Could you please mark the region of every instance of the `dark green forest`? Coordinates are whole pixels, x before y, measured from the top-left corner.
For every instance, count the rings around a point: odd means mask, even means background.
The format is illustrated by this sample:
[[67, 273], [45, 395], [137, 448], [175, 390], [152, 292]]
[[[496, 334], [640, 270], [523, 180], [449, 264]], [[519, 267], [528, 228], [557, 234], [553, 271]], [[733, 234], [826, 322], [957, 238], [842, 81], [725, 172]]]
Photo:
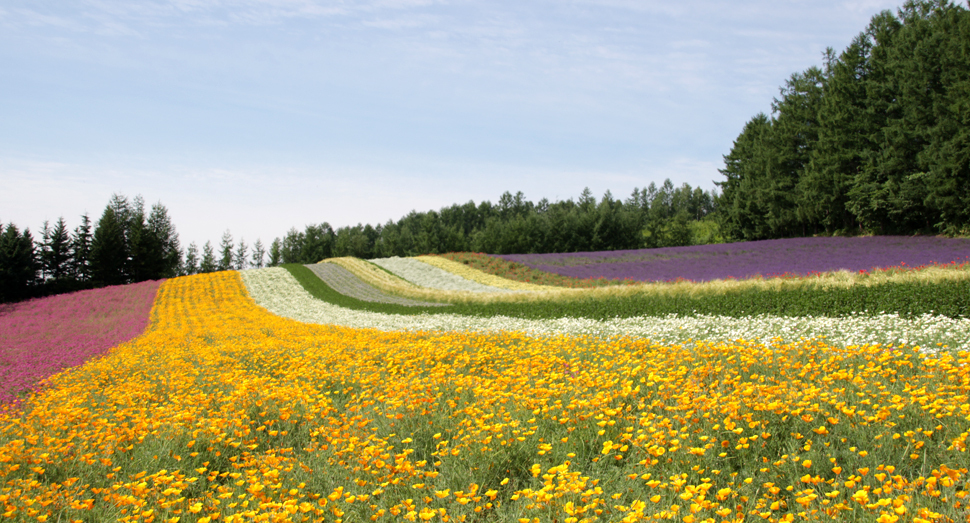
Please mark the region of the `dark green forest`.
[[723, 179], [712, 192], [664, 181], [659, 187], [653, 182], [621, 201], [608, 192], [597, 200], [587, 188], [576, 200], [531, 202], [521, 193], [504, 193], [496, 203], [471, 201], [425, 212], [414, 211], [394, 222], [333, 228], [326, 222], [292, 229], [266, 246], [259, 239], [250, 246], [226, 230], [217, 246], [191, 244], [183, 250], [166, 208], [159, 202], [146, 211], [143, 199], [114, 195], [95, 224], [85, 215], [72, 231], [62, 217], [52, 225], [45, 222], [38, 237], [12, 224], [0, 225], [0, 302], [102, 286], [206, 272], [289, 263], [311, 263], [334, 256], [381, 257], [464, 251], [498, 254], [591, 251], [646, 248], [819, 235], [894, 234], [970, 235], [970, 10], [945, 0], [908, 1], [897, 12], [883, 11], [840, 54], [829, 48], [820, 67], [811, 67], [786, 79], [768, 114], [760, 113], [748, 121], [724, 158]]
[[822, 65], [791, 75], [772, 104], [772, 115], [758, 114], [746, 124], [726, 157], [719, 206], [723, 235], [736, 241], [828, 234], [970, 234], [970, 11], [948, 1], [909, 1], [895, 13], [883, 11], [839, 54], [829, 48]]

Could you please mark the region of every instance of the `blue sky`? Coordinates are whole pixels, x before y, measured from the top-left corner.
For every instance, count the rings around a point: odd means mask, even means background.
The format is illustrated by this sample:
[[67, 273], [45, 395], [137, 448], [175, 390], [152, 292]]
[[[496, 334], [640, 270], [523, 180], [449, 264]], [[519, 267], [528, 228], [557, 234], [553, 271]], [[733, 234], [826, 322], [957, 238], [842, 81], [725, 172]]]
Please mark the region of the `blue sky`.
[[335, 227], [397, 219], [413, 209], [423, 211], [470, 200], [495, 202], [503, 191], [522, 191], [530, 200], [576, 198], [584, 187], [625, 199], [634, 188], [665, 180], [712, 189], [724, 156], [746, 121], [769, 107], [786, 77], [820, 63], [826, 46], [842, 51], [877, 12], [901, 5], [890, 1], [783, 0], [662, 2], [622, 0], [528, 1], [326, 0], [2, 0], [0, 14], [0, 220], [38, 231], [42, 222], [63, 215], [72, 229], [85, 211], [96, 221], [113, 192], [165, 203], [185, 245], [218, 240], [225, 229], [251, 243], [259, 237], [267, 244], [291, 227], [326, 221]]

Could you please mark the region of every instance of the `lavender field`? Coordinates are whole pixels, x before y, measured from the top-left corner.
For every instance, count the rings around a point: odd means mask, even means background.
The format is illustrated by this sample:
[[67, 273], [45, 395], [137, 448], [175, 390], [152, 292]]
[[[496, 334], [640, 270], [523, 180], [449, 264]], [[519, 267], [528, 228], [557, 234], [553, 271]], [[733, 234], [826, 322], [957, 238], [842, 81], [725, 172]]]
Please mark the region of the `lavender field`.
[[679, 279], [702, 281], [731, 278], [741, 279], [759, 276], [800, 275], [839, 270], [864, 271], [897, 266], [917, 266], [936, 263], [964, 262], [970, 260], [970, 239], [927, 237], [878, 236], [874, 237], [816, 237], [653, 249], [553, 254], [501, 255], [502, 259], [522, 263], [533, 268], [575, 278], [590, 278], [629, 279], [640, 281], [667, 281]]

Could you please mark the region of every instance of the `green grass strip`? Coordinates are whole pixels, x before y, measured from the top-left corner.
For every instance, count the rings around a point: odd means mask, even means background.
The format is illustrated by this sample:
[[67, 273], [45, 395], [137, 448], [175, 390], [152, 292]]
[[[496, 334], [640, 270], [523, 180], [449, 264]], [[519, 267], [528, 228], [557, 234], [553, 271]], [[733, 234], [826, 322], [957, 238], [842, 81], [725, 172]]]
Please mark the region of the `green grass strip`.
[[970, 280], [928, 283], [918, 282], [889, 282], [871, 286], [857, 285], [845, 288], [801, 288], [779, 291], [749, 289], [702, 296], [639, 296], [567, 301], [547, 301], [523, 303], [459, 304], [448, 307], [414, 307], [366, 302], [349, 297], [334, 291], [303, 265], [284, 265], [312, 296], [336, 305], [357, 310], [399, 314], [444, 313], [477, 316], [504, 316], [529, 319], [548, 319], [566, 317], [581, 317], [600, 320], [638, 316], [661, 316], [672, 314], [691, 316], [700, 314], [739, 317], [763, 314], [782, 316], [812, 316], [837, 317], [858, 314], [896, 313], [905, 316], [931, 314], [955, 318], [970, 317]]

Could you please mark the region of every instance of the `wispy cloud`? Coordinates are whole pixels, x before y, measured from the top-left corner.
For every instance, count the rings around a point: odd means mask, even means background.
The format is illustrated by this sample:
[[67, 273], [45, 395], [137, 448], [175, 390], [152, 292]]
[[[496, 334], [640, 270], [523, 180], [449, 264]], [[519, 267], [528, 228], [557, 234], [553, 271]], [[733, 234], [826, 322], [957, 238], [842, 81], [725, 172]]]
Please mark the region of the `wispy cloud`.
[[34, 217], [41, 206], [70, 216], [73, 196], [98, 208], [115, 190], [163, 200], [199, 225], [198, 237], [249, 222], [247, 237], [267, 234], [240, 207], [263, 207], [276, 230], [322, 218], [338, 223], [394, 219], [411, 209], [435, 208], [458, 201], [494, 199], [505, 190], [523, 190], [531, 198], [571, 198], [588, 184], [596, 194], [611, 188], [616, 196], [665, 177], [707, 188], [745, 120], [765, 110], [788, 75], [819, 63], [825, 46], [844, 47], [881, 8], [896, 8], [895, 0], [682, 1], [626, 0], [515, 1], [427, 0], [80, 0], [73, 2], [5, 1], [0, 9], [0, 176], [17, 181], [32, 199], [0, 204], [4, 212]]

